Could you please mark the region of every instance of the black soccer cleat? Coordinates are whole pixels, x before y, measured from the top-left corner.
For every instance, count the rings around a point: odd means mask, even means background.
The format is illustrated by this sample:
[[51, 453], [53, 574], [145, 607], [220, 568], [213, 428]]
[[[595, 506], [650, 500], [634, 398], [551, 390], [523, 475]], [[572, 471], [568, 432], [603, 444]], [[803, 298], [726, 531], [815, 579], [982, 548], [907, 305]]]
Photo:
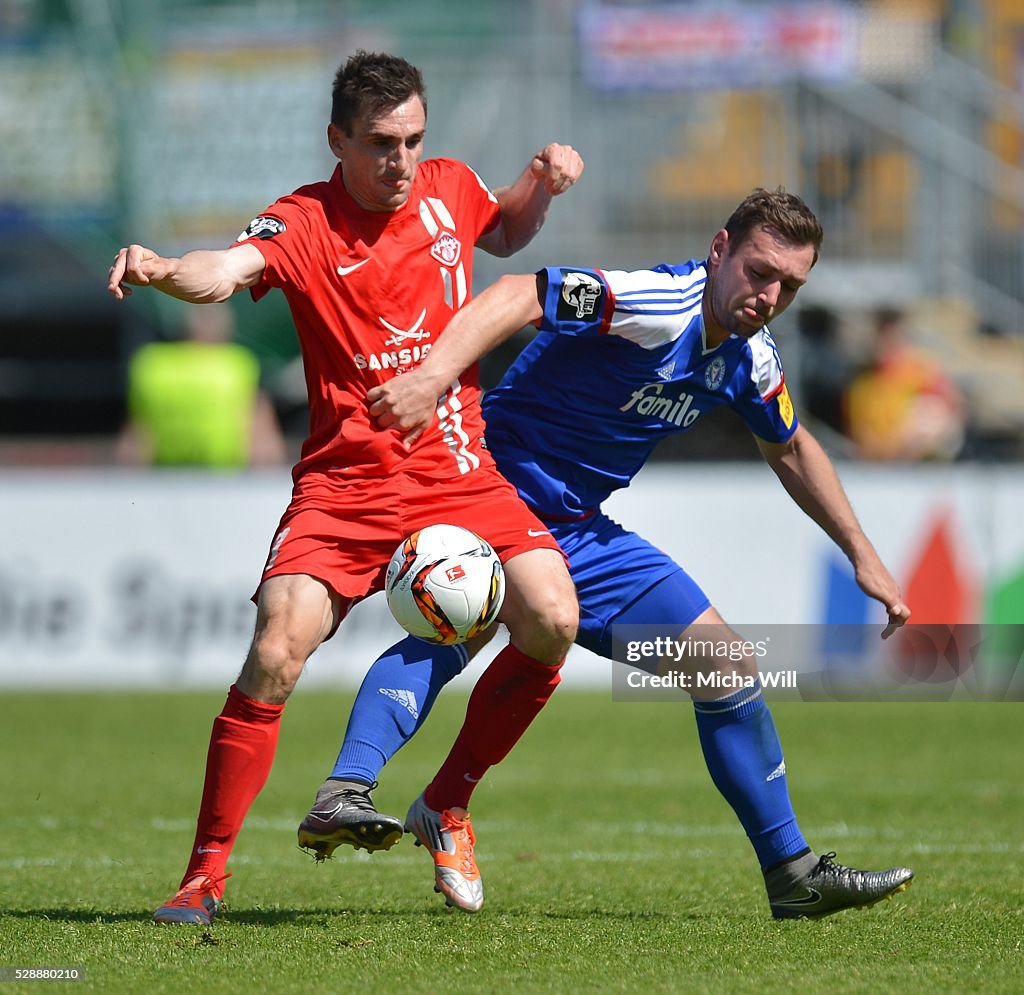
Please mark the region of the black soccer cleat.
[[866, 908], [909, 888], [914, 875], [912, 869], [900, 867], [879, 871], [860, 871], [835, 862], [835, 852], [822, 854], [808, 873], [783, 895], [776, 897], [769, 896], [772, 915], [775, 919], [819, 918], [850, 908]]
[[378, 784], [362, 787], [350, 782], [327, 779], [318, 791], [314, 806], [298, 827], [298, 846], [313, 851], [317, 862], [330, 858], [339, 845], [348, 845], [371, 852], [390, 849], [402, 836], [405, 829], [401, 820], [378, 812], [373, 804], [370, 793]]

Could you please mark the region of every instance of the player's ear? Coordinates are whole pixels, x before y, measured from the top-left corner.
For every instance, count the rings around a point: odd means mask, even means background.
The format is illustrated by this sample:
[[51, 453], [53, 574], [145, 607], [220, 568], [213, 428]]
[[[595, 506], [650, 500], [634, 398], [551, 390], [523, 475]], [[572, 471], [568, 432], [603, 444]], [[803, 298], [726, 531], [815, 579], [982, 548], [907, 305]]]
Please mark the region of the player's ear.
[[342, 159], [344, 147], [344, 135], [341, 129], [331, 122], [327, 127], [327, 134], [328, 144], [332, 152], [337, 159]]
[[710, 261], [714, 264], [719, 264], [724, 256], [729, 237], [728, 232], [724, 229], [720, 229], [713, 238], [709, 254]]

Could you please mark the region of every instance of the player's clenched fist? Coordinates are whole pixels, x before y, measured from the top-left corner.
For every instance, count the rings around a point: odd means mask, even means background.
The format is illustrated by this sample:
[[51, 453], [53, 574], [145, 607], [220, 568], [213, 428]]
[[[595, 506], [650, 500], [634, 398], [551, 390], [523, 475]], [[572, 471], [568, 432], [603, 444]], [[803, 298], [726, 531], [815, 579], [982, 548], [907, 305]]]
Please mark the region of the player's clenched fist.
[[543, 181], [547, 192], [553, 196], [561, 194], [570, 188], [580, 177], [584, 168], [583, 159], [573, 147], [556, 143], [550, 143], [535, 155], [530, 166], [535, 177]]
[[151, 281], [161, 279], [170, 274], [171, 260], [165, 259], [146, 247], [134, 244], [119, 250], [109, 271], [108, 291], [119, 301], [133, 292], [125, 284], [143, 286], [148, 285]]
[[403, 433], [403, 442], [408, 449], [431, 424], [438, 405], [439, 388], [436, 383], [415, 370], [370, 389], [367, 395], [368, 410], [381, 428], [390, 428]]

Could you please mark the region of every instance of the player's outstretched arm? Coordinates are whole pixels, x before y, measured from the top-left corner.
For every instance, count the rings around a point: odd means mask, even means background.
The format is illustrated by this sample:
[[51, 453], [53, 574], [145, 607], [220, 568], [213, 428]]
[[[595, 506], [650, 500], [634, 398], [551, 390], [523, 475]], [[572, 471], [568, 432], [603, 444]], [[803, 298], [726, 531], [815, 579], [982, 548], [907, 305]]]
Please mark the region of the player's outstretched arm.
[[543, 313], [538, 276], [530, 275], [505, 275], [456, 313], [419, 367], [371, 389], [367, 395], [369, 411], [381, 427], [395, 429], [405, 433], [403, 441], [408, 449], [432, 422], [439, 398], [458, 376], [489, 351], [527, 325], [538, 323]]
[[857, 583], [864, 592], [885, 606], [889, 620], [881, 638], [887, 638], [910, 618], [910, 609], [903, 602], [899, 586], [883, 563], [858, 522], [833, 465], [827, 455], [808, 430], [801, 425], [787, 443], [775, 444], [758, 439], [758, 444], [764, 457], [797, 505], [828, 534], [849, 559], [854, 568]]
[[236, 291], [255, 285], [265, 268], [265, 258], [253, 245], [241, 245], [222, 250], [196, 250], [179, 257], [163, 257], [147, 247], [133, 244], [119, 250], [109, 271], [107, 290], [120, 301], [132, 293], [131, 286], [150, 286], [173, 297], [193, 303], [212, 303], [225, 301]]
[[492, 255], [506, 257], [526, 246], [542, 227], [552, 198], [565, 192], [577, 181], [583, 172], [584, 164], [578, 152], [572, 146], [551, 143], [538, 152], [517, 180], [511, 186], [497, 189], [494, 193], [501, 209], [501, 220], [497, 226], [479, 239], [477, 245]]

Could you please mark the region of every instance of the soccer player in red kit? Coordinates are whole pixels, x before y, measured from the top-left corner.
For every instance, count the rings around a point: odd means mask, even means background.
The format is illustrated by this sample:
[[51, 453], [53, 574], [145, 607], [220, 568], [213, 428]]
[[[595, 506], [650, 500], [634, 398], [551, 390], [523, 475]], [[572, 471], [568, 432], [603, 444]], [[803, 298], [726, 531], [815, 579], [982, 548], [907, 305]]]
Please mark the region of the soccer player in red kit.
[[[139, 244], [121, 248], [110, 271], [108, 290], [120, 300], [132, 286], [150, 286], [191, 303], [221, 302], [244, 288], [256, 299], [279, 287], [288, 300], [302, 348], [310, 409], [310, 433], [293, 473], [293, 496], [276, 531], [258, 591], [255, 634], [242, 671], [213, 727], [195, 843], [178, 893], [154, 914], [156, 922], [209, 924], [222, 898], [228, 857], [246, 814], [272, 768], [281, 712], [310, 654], [335, 631], [353, 603], [381, 589], [387, 562], [403, 536], [439, 520], [468, 528], [486, 537], [506, 566], [507, 591], [501, 617], [511, 641], [483, 675], [466, 714], [473, 745], [473, 774], [480, 776], [509, 750], [557, 685], [559, 667], [574, 637], [578, 618], [574, 590], [558, 545], [497, 471], [483, 444], [477, 370], [456, 380], [439, 400], [437, 429], [408, 451], [396, 432], [378, 429], [367, 411], [367, 390], [415, 367], [470, 294], [473, 246], [504, 256], [524, 246], [542, 226], [551, 198], [567, 190], [582, 173], [583, 163], [573, 148], [552, 143], [540, 151], [511, 186], [492, 193], [467, 165], [447, 159], [421, 161], [426, 119], [426, 95], [419, 70], [397, 56], [359, 52], [342, 65], [335, 78], [328, 143], [339, 164], [329, 180], [301, 188], [271, 205], [227, 249], [194, 251], [168, 259]], [[471, 853], [472, 829], [448, 811], [435, 813], [438, 832], [455, 833]], [[401, 831], [382, 816], [381, 831], [394, 839], [371, 841], [370, 849], [391, 844]]]

